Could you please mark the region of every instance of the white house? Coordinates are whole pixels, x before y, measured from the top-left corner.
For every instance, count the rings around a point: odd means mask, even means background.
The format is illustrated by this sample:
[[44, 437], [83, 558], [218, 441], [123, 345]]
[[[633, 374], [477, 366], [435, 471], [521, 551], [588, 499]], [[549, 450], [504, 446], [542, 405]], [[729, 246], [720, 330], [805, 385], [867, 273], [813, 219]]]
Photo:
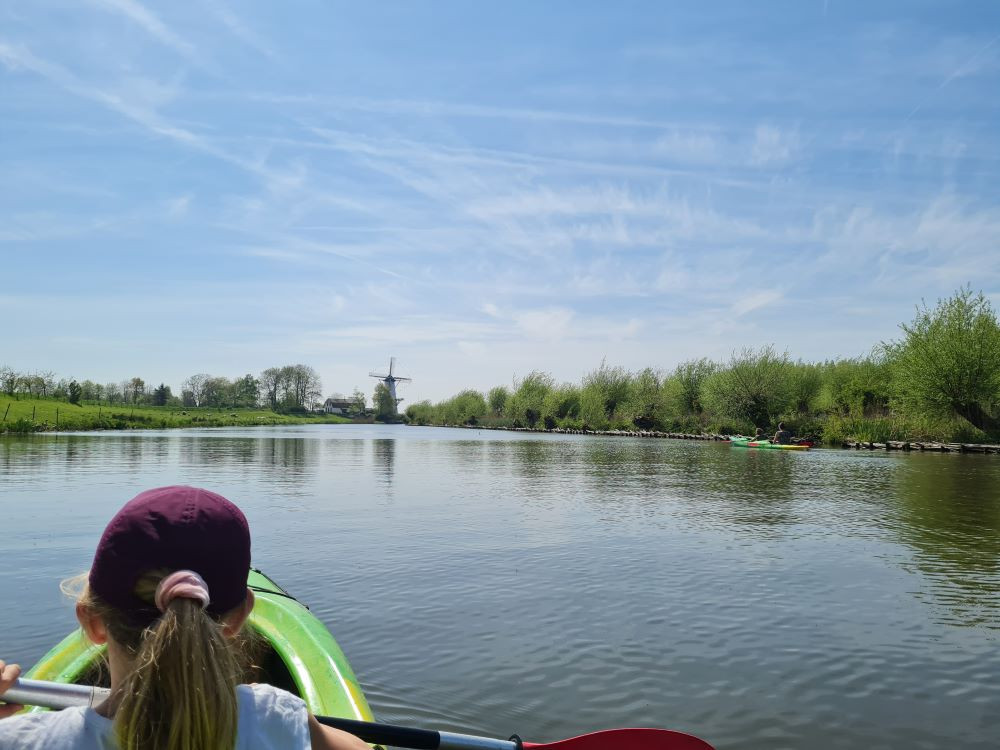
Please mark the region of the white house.
[[335, 398], [327, 398], [323, 405], [323, 411], [326, 413], [345, 415], [353, 408], [354, 404], [352, 400], [339, 397]]

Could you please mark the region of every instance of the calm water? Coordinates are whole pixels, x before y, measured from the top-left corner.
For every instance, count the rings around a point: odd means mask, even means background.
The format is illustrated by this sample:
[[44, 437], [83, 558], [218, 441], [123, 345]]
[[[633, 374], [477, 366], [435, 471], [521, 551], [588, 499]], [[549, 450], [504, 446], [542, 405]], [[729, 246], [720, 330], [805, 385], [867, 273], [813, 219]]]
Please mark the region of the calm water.
[[254, 562], [313, 608], [339, 639], [381, 720], [545, 742], [599, 728], [648, 725], [690, 730], [722, 748], [995, 748], [1000, 745], [1000, 461], [998, 457], [736, 450], [722, 444], [374, 426], [313, 426], [304, 428], [79, 434], [0, 439], [0, 657], [31, 664], [74, 625], [71, 604], [58, 593], [58, 580], [86, 569], [103, 526], [122, 503], [144, 488], [177, 482], [207, 486], [236, 501], [248, 513], [254, 538]]

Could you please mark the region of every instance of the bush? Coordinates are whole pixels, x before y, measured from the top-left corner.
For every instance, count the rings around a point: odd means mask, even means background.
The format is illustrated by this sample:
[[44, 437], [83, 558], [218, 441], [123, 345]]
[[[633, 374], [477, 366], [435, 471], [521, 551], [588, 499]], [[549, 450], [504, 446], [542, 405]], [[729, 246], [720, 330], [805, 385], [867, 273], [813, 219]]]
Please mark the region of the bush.
[[550, 374], [539, 371], [533, 371], [516, 385], [515, 391], [506, 402], [505, 412], [513, 421], [514, 426], [525, 427], [534, 427], [538, 422], [541, 416], [545, 397], [554, 386], [554, 382]]
[[35, 424], [30, 418], [19, 418], [7, 424], [6, 428], [8, 432], [16, 434], [25, 434], [32, 433], [39, 430], [40, 426]]
[[672, 411], [681, 416], [701, 414], [704, 410], [703, 403], [703, 388], [706, 380], [720, 368], [717, 364], [705, 358], [690, 360], [677, 366], [671, 378], [664, 382], [664, 387], [672, 403]]
[[504, 386], [496, 386], [489, 391], [487, 395], [487, 400], [491, 414], [498, 417], [504, 415], [507, 402], [510, 396], [509, 391]]
[[933, 311], [922, 305], [912, 323], [900, 325], [906, 335], [902, 341], [885, 345], [892, 372], [894, 397], [905, 412], [963, 417], [979, 430], [1000, 431], [1000, 421], [992, 414], [1000, 397], [1000, 326], [990, 303], [981, 292], [976, 296], [966, 287], [947, 300], [941, 300]]
[[489, 412], [484, 396], [480, 392], [473, 390], [465, 390], [450, 399], [439, 404], [435, 409], [439, 420], [446, 424], [463, 425], [474, 425]]
[[818, 402], [821, 407], [840, 414], [872, 417], [889, 415], [890, 375], [884, 356], [877, 351], [867, 358], [844, 359], [820, 365], [823, 382]]
[[778, 354], [769, 346], [756, 351], [752, 349], [744, 349], [738, 354], [733, 355], [728, 365], [705, 379], [702, 396], [705, 406], [717, 417], [760, 426], [771, 425], [775, 422], [774, 417], [785, 409], [790, 399], [790, 375], [792, 368], [786, 353]]
[[629, 378], [627, 391], [624, 401], [615, 408], [615, 421], [624, 425], [627, 429], [638, 428], [648, 430], [662, 426], [665, 414], [664, 404], [665, 398], [660, 377], [654, 370], [648, 368]]
[[566, 420], [576, 421], [580, 413], [580, 389], [570, 384], [564, 384], [549, 391], [543, 399], [540, 416], [542, 423], [546, 429], [553, 429], [564, 424]]
[[409, 423], [420, 425], [427, 425], [435, 423], [437, 421], [435, 409], [429, 401], [426, 400], [409, 405], [405, 411], [405, 415]]
[[599, 368], [584, 376], [581, 392], [581, 403], [580, 416], [592, 429], [599, 430], [607, 429], [617, 409], [628, 399], [632, 382], [632, 375], [620, 367], [608, 367], [603, 361]]
[[822, 372], [819, 366], [798, 361], [790, 366], [787, 376], [788, 380], [789, 402], [788, 407], [796, 413], [804, 415], [812, 412], [816, 406], [821, 392], [823, 380]]

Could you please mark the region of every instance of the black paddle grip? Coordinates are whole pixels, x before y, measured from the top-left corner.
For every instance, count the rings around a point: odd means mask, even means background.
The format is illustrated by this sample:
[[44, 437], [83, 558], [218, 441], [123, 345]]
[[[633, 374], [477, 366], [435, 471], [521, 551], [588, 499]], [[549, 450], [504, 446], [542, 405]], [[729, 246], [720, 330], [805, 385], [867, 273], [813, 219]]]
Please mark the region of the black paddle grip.
[[440, 734], [436, 731], [417, 729], [386, 724], [372, 723], [334, 717], [316, 716], [317, 720], [322, 724], [343, 730], [358, 737], [366, 742], [374, 744], [383, 744], [420, 750], [436, 750], [440, 744]]

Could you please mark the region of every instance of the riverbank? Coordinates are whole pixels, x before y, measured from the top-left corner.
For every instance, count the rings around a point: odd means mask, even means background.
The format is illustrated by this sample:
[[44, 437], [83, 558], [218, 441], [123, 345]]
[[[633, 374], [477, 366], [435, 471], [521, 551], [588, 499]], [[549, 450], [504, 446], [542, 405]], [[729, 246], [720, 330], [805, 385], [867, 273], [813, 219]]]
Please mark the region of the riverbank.
[[[687, 433], [644, 430], [603, 430], [599, 431], [578, 429], [556, 428], [549, 429], [541, 428], [510, 427], [486, 425], [414, 425], [483, 430], [497, 430], [515, 432], [566, 434], [612, 437], [631, 437], [655, 439], [672, 439], [727, 442], [731, 436], [711, 433]], [[844, 440], [834, 444], [826, 444], [825, 447], [836, 447], [859, 450], [892, 450], [926, 452], [945, 452], [991, 454], [1000, 454], [1000, 445], [994, 444], [960, 443], [946, 443], [930, 441], [895, 441], [879, 442]]]
[[100, 430], [105, 429], [151, 429], [207, 427], [297, 425], [306, 424], [333, 424], [350, 423], [355, 420], [332, 414], [280, 414], [266, 409], [225, 409], [198, 407], [169, 407], [89, 404], [75, 405], [63, 401], [27, 398], [0, 400], [0, 433], [22, 434], [35, 432]]
[[952, 443], [926, 442], [890, 441], [883, 443], [852, 441], [844, 441], [842, 448], [861, 450], [872, 450], [932, 452], [961, 453], [1000, 454], [1000, 445], [994, 444]]

